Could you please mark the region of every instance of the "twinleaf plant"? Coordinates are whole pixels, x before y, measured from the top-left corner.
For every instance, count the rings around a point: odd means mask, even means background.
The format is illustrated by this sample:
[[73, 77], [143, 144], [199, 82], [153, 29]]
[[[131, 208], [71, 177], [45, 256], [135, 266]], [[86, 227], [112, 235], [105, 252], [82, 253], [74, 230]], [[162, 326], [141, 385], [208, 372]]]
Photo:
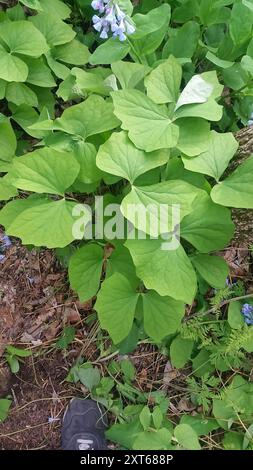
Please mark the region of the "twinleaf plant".
[[[131, 223], [134, 231], [144, 232], [142, 237], [112, 234], [111, 238], [93, 231], [94, 238], [80, 243], [69, 264], [70, 283], [84, 302], [97, 295], [96, 308], [102, 328], [108, 331], [114, 343], [118, 344], [128, 336], [136, 322], [143, 325], [147, 335], [157, 342], [170, 334], [176, 333], [184, 315], [185, 304], [192, 304], [197, 294], [199, 277], [214, 287], [223, 287], [228, 273], [225, 263], [215, 252], [224, 248], [232, 238], [234, 230], [229, 207], [253, 208], [251, 177], [253, 162], [251, 157], [227, 178], [224, 174], [238, 147], [232, 133], [220, 133], [217, 125], [224, 115], [221, 100], [224, 88], [215, 70], [195, 74], [187, 81], [184, 75], [184, 60], [169, 52], [167, 57], [162, 56], [159, 47], [167, 32], [172, 10], [167, 3], [145, 14], [137, 13], [130, 19], [136, 30], [122, 39], [112, 38], [97, 48], [90, 58], [92, 64], [102, 48], [104, 57], [108, 57], [104, 48], [111, 47], [113, 65], [104, 69], [73, 68], [79, 86], [89, 94], [82, 102], [68, 107], [54, 120], [45, 107], [35, 123], [27, 117], [27, 132], [41, 137], [33, 151], [21, 156], [16, 156], [16, 138], [13, 121], [3, 116], [1, 121], [4, 149], [1, 156], [4, 170], [10, 170], [1, 180], [2, 199], [14, 198], [18, 193], [27, 195], [7, 203], [0, 213], [0, 220], [7, 234], [21, 238], [24, 244], [54, 248], [63, 248], [85, 235], [85, 230], [76, 235], [73, 226], [79, 222], [78, 199], [89, 200], [91, 209], [96, 209], [95, 196], [105, 193], [104, 201], [105, 209], [113, 200], [119, 204], [122, 218]], [[54, 18], [56, 27], [51, 27], [51, 16], [41, 12], [14, 26], [7, 12], [5, 21], [0, 25], [0, 35], [11, 60], [21, 57], [29, 70], [29, 59], [51, 67], [57, 76], [57, 59], [63, 63], [77, 46], [88, 57], [85, 47], [74, 41], [75, 32], [60, 18]], [[180, 207], [179, 223], [181, 231], [174, 249], [167, 249], [163, 238], [175, 229], [173, 217], [173, 204]], [[132, 59], [136, 57], [140, 62], [114, 60], [114, 52], [126, 43]], [[28, 102], [17, 105], [14, 115], [21, 115], [20, 107], [32, 106]], [[135, 209], [140, 204], [146, 213], [136, 218]], [[26, 31], [34, 34], [34, 41], [26, 41]], [[22, 44], [17, 32], [23, 26]], [[112, 243], [112, 249], [107, 255], [106, 246]], [[159, 212], [160, 205], [165, 209], [166, 214]], [[161, 28], [160, 18], [167, 27]], [[89, 212], [85, 203], [84, 216]], [[18, 77], [8, 76], [12, 81]], [[145, 40], [148, 33], [150, 41]]]
[[[22, 1], [0, 13], [0, 96], [2, 100], [0, 123], [0, 198], [3, 202], [0, 219], [7, 235], [19, 238], [24, 245], [54, 248], [63, 256], [71, 253], [68, 266], [70, 284], [83, 303], [92, 299], [102, 329], [107, 332], [116, 348], [128, 352], [127, 344], [133, 349], [143, 336], [159, 346], [167, 345], [173, 367], [181, 368], [191, 362], [195, 376], [202, 381], [202, 395], [198, 393], [199, 383], [194, 379], [187, 385], [200, 406], [207, 407], [211, 401], [209, 375], [216, 369], [224, 371], [237, 367], [253, 349], [252, 325], [241, 309], [251, 314], [251, 309], [239, 301], [229, 306], [228, 319], [224, 319], [218, 307], [210, 312], [222, 316], [213, 322], [208, 313], [205, 296], [211, 287], [231, 300], [225, 289], [229, 269], [218, 252], [229, 244], [235, 229], [231, 216], [232, 208], [253, 209], [252, 155], [231, 172], [230, 164], [237, 154], [238, 145], [233, 133], [247, 124], [253, 110], [252, 80], [253, 72], [253, 2], [241, 0], [178, 0], [173, 1], [145, 0], [134, 6], [130, 0], [84, 1], [37, 0]], [[198, 433], [190, 434], [188, 422], [182, 422], [173, 431], [164, 427], [163, 414], [143, 408], [141, 417], [134, 417], [132, 425], [138, 428], [136, 440], [130, 444], [131, 448], [144, 448], [151, 429], [156, 429], [160, 448], [167, 448], [163, 441], [185, 448], [199, 449]], [[234, 406], [229, 412], [224, 403], [234, 397], [233, 382], [224, 396], [213, 399], [213, 414], [222, 427], [221, 419], [235, 420]], [[186, 305], [197, 310], [196, 317], [186, 318]], [[238, 412], [249, 423], [248, 416], [242, 406]], [[123, 444], [111, 430], [110, 438]], [[82, 20], [76, 20], [76, 12], [81, 12]]]

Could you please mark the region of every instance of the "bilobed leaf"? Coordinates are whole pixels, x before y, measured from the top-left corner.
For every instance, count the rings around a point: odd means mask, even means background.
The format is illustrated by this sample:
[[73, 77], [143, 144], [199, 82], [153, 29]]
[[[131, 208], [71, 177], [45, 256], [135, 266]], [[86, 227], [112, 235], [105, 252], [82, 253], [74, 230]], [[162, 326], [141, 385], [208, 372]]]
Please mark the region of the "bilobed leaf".
[[209, 142], [209, 148], [204, 152], [194, 158], [183, 157], [183, 161], [184, 165], [188, 170], [206, 174], [215, 178], [217, 182], [226, 169], [231, 159], [232, 159], [238, 148], [238, 143], [235, 139], [232, 133], [220, 134], [212, 130]]
[[193, 211], [182, 220], [181, 225], [181, 236], [189, 242], [201, 252], [206, 253], [224, 248], [232, 238], [234, 233], [234, 225], [232, 221], [230, 211], [226, 208], [213, 203], [209, 196], [206, 194], [197, 197], [193, 204]]
[[[178, 218], [176, 221], [172, 218], [176, 213], [181, 221], [186, 214], [191, 213], [193, 201], [196, 197], [198, 190], [197, 188], [183, 181], [164, 181], [158, 184], [147, 186], [133, 186], [131, 191], [123, 200], [121, 206], [121, 210], [126, 219], [130, 220], [136, 228], [155, 237], [160, 234], [164, 234], [172, 231], [178, 222]], [[142, 210], [139, 216], [138, 209]]]
[[177, 124], [179, 127], [179, 137], [177, 145], [177, 148], [187, 156], [192, 157], [198, 155], [203, 152], [207, 150], [209, 145], [211, 133], [210, 132], [210, 124], [206, 120], [199, 118], [183, 118], [177, 120]]
[[110, 38], [105, 42], [96, 48], [96, 49], [89, 59], [89, 63], [92, 65], [101, 65], [110, 64], [117, 61], [121, 60], [128, 54], [130, 50], [130, 46], [127, 41], [122, 42], [117, 38]]
[[100, 322], [102, 328], [107, 330], [112, 338], [113, 342], [116, 344], [121, 342], [129, 333], [132, 327], [137, 303], [139, 295], [128, 280], [119, 273], [115, 273], [103, 282], [102, 286], [98, 294], [96, 303], [94, 307], [97, 311]]
[[119, 133], [113, 133], [111, 137], [100, 147], [97, 156], [97, 166], [102, 170], [111, 174], [123, 177], [133, 183], [137, 177], [153, 168], [155, 168], [164, 164], [169, 160], [169, 152], [165, 150], [160, 150], [150, 153], [146, 153], [142, 150], [137, 149], [129, 139], [126, 132], [123, 131]]
[[[26, 200], [16, 201], [7, 204], [0, 213], [0, 219], [2, 224], [6, 226], [5, 221], [7, 220], [7, 226], [6, 233], [13, 236], [19, 237], [24, 245], [44, 246], [51, 248], [62, 248], [70, 244], [75, 238], [72, 232], [73, 226], [75, 219], [72, 213], [75, 203], [63, 199], [56, 201], [52, 201], [43, 199], [33, 199], [29, 201], [29, 207], [27, 209]], [[15, 218], [14, 214], [17, 207], [20, 212]], [[19, 202], [18, 206], [14, 203]], [[14, 204], [13, 210], [11, 205]], [[24, 210], [21, 209], [23, 205]], [[10, 222], [10, 216], [12, 219]]]
[[97, 134], [113, 129], [119, 125], [119, 120], [113, 115], [113, 105], [97, 95], [91, 95], [88, 99], [81, 103], [68, 108], [64, 111], [61, 117], [55, 120], [53, 128], [56, 130], [61, 130], [70, 134], [80, 135], [81, 137], [86, 138], [92, 135]]
[[29, 17], [29, 21], [31, 21], [36, 28], [40, 31], [50, 46], [55, 46], [64, 44], [69, 42], [73, 40], [76, 35], [75, 31], [67, 24], [65, 23], [59, 18], [47, 12], [42, 12], [37, 15]]
[[114, 105], [114, 113], [122, 122], [122, 129], [129, 131], [129, 137], [137, 147], [148, 152], [163, 148], [172, 148], [176, 146], [179, 134], [178, 126], [172, 123], [169, 117], [167, 108], [163, 105], [158, 105], [138, 90], [123, 90], [112, 93]]
[[112, 71], [116, 77], [118, 79], [122, 89], [128, 88], [129, 89], [134, 89], [139, 82], [141, 82], [150, 70], [148, 66], [136, 63], [124, 61], [120, 61], [112, 63], [111, 67]]
[[189, 104], [182, 106], [178, 109], [174, 115], [174, 119], [175, 123], [178, 118], [197, 117], [216, 122], [222, 119], [223, 107], [216, 102], [213, 98], [210, 98], [205, 102], [197, 104]]
[[214, 202], [221, 205], [226, 206], [237, 208], [253, 209], [253, 186], [252, 182], [253, 162], [253, 155], [243, 163], [229, 176], [224, 180], [214, 187], [211, 192], [211, 196]]
[[43, 148], [19, 157], [14, 160], [10, 175], [12, 184], [18, 188], [39, 193], [46, 193], [63, 195], [65, 190], [74, 182], [79, 172], [80, 167], [73, 155], [66, 153], [56, 151], [49, 148]]
[[11, 54], [17, 53], [34, 57], [38, 57], [48, 51], [49, 47], [43, 34], [32, 24], [28, 21], [17, 21], [13, 22], [5, 22], [0, 24], [0, 37], [8, 47]]
[[68, 64], [79, 65], [83, 65], [87, 63], [89, 59], [90, 54], [87, 46], [86, 46], [79, 41], [74, 39], [66, 44], [56, 46], [53, 50], [53, 57], [56, 59]]
[[0, 45], [0, 78], [9, 82], [25, 82], [27, 78], [28, 74], [28, 68], [26, 64], [19, 58], [13, 55], [8, 52]]
[[181, 244], [177, 249], [171, 250], [163, 250], [161, 239], [155, 240], [129, 240], [124, 245], [129, 249], [135, 265], [137, 274], [144, 283], [146, 288], [155, 290], [160, 296], [168, 296], [186, 303], [191, 304], [195, 295], [197, 287], [196, 275], [192, 265]]
[[17, 146], [17, 144], [16, 137], [11, 125], [9, 118], [5, 117], [4, 115], [0, 114], [0, 160], [3, 160], [7, 162], [10, 162], [15, 154]]
[[158, 342], [167, 336], [176, 332], [180, 326], [185, 311], [185, 307], [183, 302], [175, 300], [169, 297], [162, 297], [154, 291], [150, 291], [143, 295], [144, 328], [149, 337]]
[[193, 264], [199, 273], [206, 282], [212, 287], [221, 289], [225, 287], [226, 283], [226, 279], [229, 273], [229, 269], [224, 259], [218, 256], [211, 256], [204, 254], [199, 254], [192, 257], [191, 256], [191, 260]]
[[26, 104], [35, 107], [39, 106], [38, 105], [38, 100], [36, 95], [33, 90], [31, 90], [28, 86], [23, 83], [18, 83], [12, 82], [7, 85], [6, 90], [6, 99], [11, 102], [17, 105]]
[[93, 244], [89, 244], [77, 250], [71, 257], [69, 265], [69, 277], [71, 286], [78, 294], [81, 302], [84, 302], [92, 298], [98, 292], [104, 259], [103, 250], [100, 246]]
[[152, 99], [156, 104], [162, 104], [176, 102], [178, 97], [182, 76], [182, 69], [180, 65], [176, 59], [171, 55], [170, 58], [156, 68], [146, 77], [145, 81], [145, 85], [147, 89], [147, 93], [148, 97]]

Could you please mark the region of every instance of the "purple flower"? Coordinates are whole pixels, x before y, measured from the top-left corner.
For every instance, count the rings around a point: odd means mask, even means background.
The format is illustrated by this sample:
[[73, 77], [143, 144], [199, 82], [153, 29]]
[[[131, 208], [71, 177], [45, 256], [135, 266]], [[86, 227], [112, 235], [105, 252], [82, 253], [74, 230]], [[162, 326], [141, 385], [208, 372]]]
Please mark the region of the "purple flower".
[[6, 258], [5, 255], [0, 254], [0, 263], [4, 262], [5, 258]]
[[123, 41], [127, 39], [126, 33], [130, 35], [135, 32], [135, 28], [133, 23], [129, 17], [123, 12], [115, 1], [116, 0], [94, 0], [91, 4], [94, 10], [98, 10], [100, 14], [105, 14], [102, 16], [94, 15], [92, 19], [93, 23], [93, 27], [100, 33], [100, 38], [107, 39], [110, 31], [113, 33], [113, 37], [119, 37], [120, 41]]
[[253, 305], [247, 303], [245, 304], [244, 304], [241, 311], [244, 317], [245, 323], [248, 325], [253, 325]]

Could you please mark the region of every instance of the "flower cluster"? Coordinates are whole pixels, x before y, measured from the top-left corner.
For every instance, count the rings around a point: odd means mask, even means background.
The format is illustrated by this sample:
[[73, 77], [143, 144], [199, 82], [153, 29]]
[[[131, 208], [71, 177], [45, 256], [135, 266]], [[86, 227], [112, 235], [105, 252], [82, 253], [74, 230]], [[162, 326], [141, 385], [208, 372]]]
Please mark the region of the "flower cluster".
[[243, 305], [242, 309], [242, 313], [244, 317], [245, 323], [248, 325], [253, 325], [253, 306], [247, 303]]
[[127, 36], [132, 34], [135, 32], [135, 28], [131, 20], [119, 7], [115, 0], [93, 0], [91, 4], [94, 10], [98, 11], [98, 13], [102, 16], [94, 15], [92, 19], [94, 28], [100, 33], [100, 38], [107, 39], [110, 31], [112, 32], [113, 37], [119, 37], [119, 40], [122, 41], [126, 40]]

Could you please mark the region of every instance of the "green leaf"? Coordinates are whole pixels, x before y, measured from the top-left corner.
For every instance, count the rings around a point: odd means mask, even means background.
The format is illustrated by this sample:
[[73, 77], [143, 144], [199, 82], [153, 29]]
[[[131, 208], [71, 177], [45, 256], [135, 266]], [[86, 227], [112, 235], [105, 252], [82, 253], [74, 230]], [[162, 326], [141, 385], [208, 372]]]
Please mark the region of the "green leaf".
[[29, 69], [28, 76], [26, 82], [35, 85], [39, 87], [43, 87], [50, 88], [56, 86], [56, 83], [51, 72], [49, 68], [44, 62], [42, 58], [36, 58], [38, 59], [27, 57], [24, 60]]
[[214, 202], [221, 205], [226, 206], [238, 208], [253, 209], [253, 187], [252, 183], [253, 161], [253, 155], [243, 163], [227, 178], [214, 187], [211, 192], [211, 196]]
[[144, 430], [148, 429], [150, 427], [151, 421], [151, 413], [148, 406], [145, 406], [142, 410], [139, 417], [140, 419], [141, 424]]
[[15, 154], [17, 146], [17, 144], [16, 137], [11, 125], [9, 118], [5, 117], [4, 115], [0, 114], [0, 160], [3, 160], [7, 162], [10, 162]]
[[110, 64], [117, 61], [121, 60], [128, 54], [130, 50], [130, 46], [127, 41], [122, 42], [117, 38], [110, 38], [104, 43], [96, 48], [94, 52], [89, 59], [89, 63], [92, 65], [101, 65]]
[[12, 82], [7, 85], [6, 90], [6, 99], [11, 102], [17, 105], [26, 104], [35, 107], [39, 106], [38, 105], [38, 100], [36, 94], [26, 85], [22, 83], [18, 83]]
[[207, 59], [211, 62], [218, 67], [222, 68], [223, 69], [230, 68], [232, 65], [233, 67], [233, 62], [225, 60], [223, 60], [218, 57], [214, 54], [212, 52], [208, 51], [208, 52], [206, 55], [206, 59]]
[[83, 141], [77, 141], [73, 148], [74, 155], [80, 166], [80, 171], [78, 175], [77, 180], [86, 184], [91, 184], [98, 181], [102, 179], [103, 175], [102, 171], [97, 167], [96, 163], [96, 159], [97, 151], [94, 145]]
[[66, 65], [55, 60], [54, 59], [52, 56], [51, 51], [50, 51], [46, 54], [46, 58], [48, 65], [52, 71], [56, 76], [62, 80], [64, 80], [69, 76], [70, 70]]
[[37, 10], [38, 11], [42, 11], [43, 9], [41, 4], [39, 0], [20, 0], [20, 4], [21, 3], [31, 9]]
[[147, 89], [147, 93], [148, 97], [152, 99], [155, 103], [159, 104], [172, 103], [177, 101], [182, 77], [182, 69], [180, 65], [176, 59], [172, 55], [171, 57], [157, 67], [146, 77], [145, 81], [145, 85]]
[[69, 277], [71, 286], [78, 294], [81, 302], [85, 302], [95, 296], [99, 288], [102, 271], [102, 268], [104, 260], [103, 250], [100, 246], [93, 244], [89, 244], [77, 250], [72, 256], [69, 263]]
[[162, 240], [139, 240], [127, 240], [125, 245], [129, 250], [133, 259], [136, 268], [137, 274], [143, 281], [145, 285], [148, 289], [152, 289], [162, 296], [168, 296], [186, 303], [191, 304], [194, 298], [196, 291], [196, 275], [191, 263], [184, 250], [181, 245], [176, 249], [172, 251], [162, 249]]
[[106, 436], [109, 441], [115, 442], [127, 449], [132, 449], [134, 441], [139, 434], [143, 429], [140, 422], [139, 417], [131, 422], [117, 423], [112, 425], [106, 432]]
[[242, 310], [242, 306], [241, 302], [237, 301], [239, 302], [232, 302], [229, 304], [228, 313], [228, 322], [231, 328], [234, 329], [241, 329], [244, 325], [244, 318], [241, 311]]
[[153, 101], [138, 90], [122, 90], [112, 93], [114, 105], [114, 113], [122, 122], [122, 129], [129, 131], [129, 137], [136, 146], [148, 152], [163, 148], [172, 148], [176, 146], [178, 140], [179, 132], [178, 127], [170, 120], [167, 108], [163, 105], [156, 105]]
[[169, 297], [162, 297], [154, 291], [150, 291], [143, 295], [144, 328], [146, 332], [155, 342], [159, 342], [168, 335], [176, 333], [179, 328], [185, 312], [185, 308], [184, 303], [173, 299]]
[[232, 159], [238, 148], [238, 143], [235, 139], [232, 133], [220, 134], [212, 130], [211, 135], [209, 143], [209, 148], [205, 152], [194, 158], [183, 157], [183, 161], [184, 165], [188, 170], [206, 174], [215, 178], [217, 182], [226, 169], [231, 159]]
[[66, 153], [56, 151], [49, 148], [43, 148], [17, 158], [13, 162], [13, 166], [10, 172], [10, 175], [12, 184], [18, 188], [39, 193], [46, 193], [63, 195], [65, 190], [75, 181], [80, 169], [79, 165], [73, 155]]
[[8, 22], [0, 23], [0, 37], [8, 47], [11, 54], [21, 54], [30, 56], [34, 57], [38, 57], [47, 52], [49, 48], [45, 39], [45, 38], [37, 28], [32, 24], [28, 21], [16, 21], [14, 22]]
[[224, 259], [218, 256], [211, 256], [203, 254], [199, 254], [192, 257], [191, 256], [191, 260], [194, 266], [199, 273], [202, 277], [208, 284], [214, 288], [223, 289], [226, 284], [226, 279], [229, 274], [229, 269]]
[[84, 95], [87, 93], [91, 93], [91, 92], [103, 95], [108, 95], [111, 90], [108, 86], [105, 85], [105, 82], [103, 78], [94, 73], [88, 72], [78, 68], [75, 67], [71, 70], [71, 74], [75, 75], [76, 79], [76, 84], [78, 88], [82, 91]]
[[123, 359], [120, 363], [120, 367], [123, 374], [126, 382], [131, 382], [134, 380], [136, 373], [135, 367], [134, 366], [131, 361], [127, 359]]
[[251, 38], [253, 19], [253, 12], [248, 8], [240, 2], [236, 2], [233, 6], [231, 15], [230, 24], [230, 34], [235, 45], [239, 45], [243, 43]]
[[18, 361], [17, 357], [9, 355], [6, 355], [6, 359], [9, 366], [13, 374], [17, 374], [19, 372], [20, 368], [19, 359]]
[[88, 364], [84, 364], [78, 368], [78, 375], [81, 382], [90, 391], [99, 384], [100, 380], [100, 373], [98, 368], [96, 367], [94, 368], [90, 366], [88, 368]]
[[64, 44], [69, 42], [73, 40], [76, 35], [75, 31], [71, 27], [71, 26], [65, 23], [59, 18], [47, 12], [44, 12], [34, 16], [30, 16], [29, 19], [32, 23], [43, 35], [46, 39], [47, 43], [51, 46], [55, 46]]
[[169, 430], [164, 428], [158, 430], [146, 431], [139, 433], [133, 444], [133, 449], [138, 450], [166, 450], [170, 449], [170, 445], [172, 436]]
[[75, 204], [64, 199], [57, 201], [51, 201], [44, 198], [39, 199], [30, 199], [27, 207], [26, 200], [15, 201], [8, 203], [0, 213], [0, 223], [6, 227], [6, 233], [10, 235], [15, 236], [21, 239], [24, 245], [45, 246], [49, 248], [61, 248], [70, 244], [74, 239], [72, 231], [75, 219], [72, 215], [72, 211]]
[[198, 438], [197, 434], [191, 426], [187, 424], [180, 424], [176, 426], [174, 431], [174, 435], [178, 442], [181, 447], [188, 450], [200, 450], [201, 448]]
[[[125, 276], [131, 282], [135, 285], [136, 276], [135, 269], [132, 258], [130, 254], [128, 249], [123, 245], [116, 245], [116, 248], [111, 255], [109, 259], [107, 259], [106, 276], [108, 277], [117, 272]], [[112, 242], [115, 243], [115, 241]]]
[[103, 282], [102, 286], [98, 294], [96, 303], [94, 307], [97, 311], [100, 322], [102, 328], [107, 330], [112, 338], [113, 342], [116, 344], [122, 341], [129, 333], [132, 327], [136, 307], [139, 295], [133, 288], [130, 282], [125, 277], [118, 273], [115, 273]]
[[218, 429], [220, 427], [219, 426], [216, 420], [209, 417], [198, 415], [193, 416], [189, 415], [183, 415], [181, 419], [180, 420], [180, 424], [186, 424], [190, 426], [197, 434], [199, 436], [205, 436], [213, 431]]
[[22, 60], [17, 57], [10, 54], [0, 45], [0, 79], [6, 80], [8, 83], [13, 81], [18, 82], [25, 82], [27, 78], [28, 74], [28, 68], [26, 64]]
[[219, 121], [222, 117], [223, 111], [223, 107], [217, 104], [215, 100], [210, 97], [206, 102], [198, 104], [188, 104], [180, 107], [176, 112], [174, 116], [174, 120], [185, 117], [197, 117], [212, 121]]
[[155, 406], [153, 410], [152, 417], [153, 422], [156, 429], [159, 429], [161, 427], [163, 420], [163, 414], [161, 408], [159, 406]]
[[59, 60], [65, 63], [69, 64], [78, 65], [82, 65], [86, 64], [89, 60], [90, 54], [87, 46], [86, 46], [79, 41], [75, 39], [63, 45], [57, 46], [53, 49], [52, 53], [55, 60]]
[[210, 352], [206, 349], [202, 348], [198, 354], [192, 359], [192, 364], [193, 372], [195, 376], [200, 378], [204, 376], [205, 374], [209, 375], [213, 373], [215, 369], [215, 367], [213, 363], [211, 363], [211, 361]]
[[74, 327], [70, 326], [66, 326], [63, 330], [61, 337], [60, 337], [56, 343], [56, 347], [60, 349], [67, 349], [67, 348], [73, 341], [75, 337], [75, 333], [76, 331]]
[[193, 55], [197, 47], [200, 34], [200, 28], [198, 24], [194, 21], [190, 21], [182, 25], [182, 27], [173, 30], [173, 35], [170, 36], [163, 49], [163, 58], [167, 57], [171, 54], [177, 58], [191, 58]]
[[6, 350], [8, 354], [17, 356], [23, 358], [28, 357], [32, 355], [32, 351], [27, 350], [19, 348], [14, 347], [10, 345], [6, 347]]
[[229, 210], [213, 203], [208, 194], [204, 194], [198, 197], [197, 197], [193, 204], [193, 211], [182, 220], [181, 225], [181, 236], [189, 242], [201, 252], [206, 253], [210, 251], [220, 250], [227, 246], [228, 242], [232, 239], [234, 232], [234, 225], [231, 218], [231, 214]]
[[47, 12], [54, 16], [58, 17], [64, 20], [70, 16], [71, 10], [62, 0], [39, 0], [44, 12]]
[[[121, 206], [121, 210], [126, 219], [130, 220], [137, 229], [156, 237], [160, 234], [164, 234], [172, 231], [180, 218], [181, 221], [183, 217], [191, 212], [193, 202], [196, 197], [198, 189], [184, 181], [164, 181], [158, 184], [147, 186], [132, 186], [132, 190], [123, 200]], [[180, 205], [180, 213], [178, 210], [178, 206], [174, 207], [174, 205]], [[175, 213], [178, 217], [177, 220], [174, 219]], [[140, 208], [141, 213], [138, 212]]]
[[137, 149], [129, 139], [126, 132], [121, 132], [119, 133], [113, 133], [109, 139], [100, 147], [97, 156], [97, 166], [102, 170], [108, 173], [123, 177], [133, 183], [137, 177], [153, 168], [159, 167], [167, 162], [169, 158], [169, 152], [165, 150], [161, 150], [147, 154], [142, 150]]
[[159, 47], [162, 42], [164, 37], [168, 30], [168, 27], [171, 15], [171, 8], [168, 4], [164, 4], [159, 7], [152, 9], [145, 15], [139, 14], [134, 15], [133, 18], [136, 28], [135, 33], [131, 35], [131, 43], [133, 42], [135, 51], [141, 56], [144, 56], [152, 53]]
[[7, 399], [0, 399], [0, 423], [4, 422], [8, 415], [9, 409], [11, 405], [11, 400]]
[[6, 201], [13, 197], [17, 195], [18, 193], [17, 189], [9, 183], [9, 179], [6, 179], [6, 177], [2, 177], [1, 179], [0, 177], [0, 201]]
[[81, 103], [68, 108], [63, 112], [62, 116], [55, 121], [54, 126], [55, 130], [61, 130], [70, 134], [78, 135], [84, 138], [113, 129], [118, 126], [119, 122], [113, 113], [113, 107], [111, 103], [107, 102], [101, 97], [92, 94], [88, 99]]
[[120, 61], [112, 63], [111, 67], [112, 71], [118, 80], [120, 84], [122, 89], [134, 89], [144, 78], [150, 70], [148, 66], [136, 63], [124, 61]]
[[176, 121], [179, 128], [179, 139], [177, 144], [177, 148], [187, 156], [192, 157], [198, 155], [203, 152], [207, 151], [210, 141], [210, 135], [211, 137], [210, 128], [210, 124], [203, 119], [199, 118], [183, 118]]
[[185, 339], [178, 335], [172, 342], [170, 348], [170, 355], [171, 361], [173, 366], [180, 369], [184, 367], [190, 360], [194, 344], [194, 340]]

